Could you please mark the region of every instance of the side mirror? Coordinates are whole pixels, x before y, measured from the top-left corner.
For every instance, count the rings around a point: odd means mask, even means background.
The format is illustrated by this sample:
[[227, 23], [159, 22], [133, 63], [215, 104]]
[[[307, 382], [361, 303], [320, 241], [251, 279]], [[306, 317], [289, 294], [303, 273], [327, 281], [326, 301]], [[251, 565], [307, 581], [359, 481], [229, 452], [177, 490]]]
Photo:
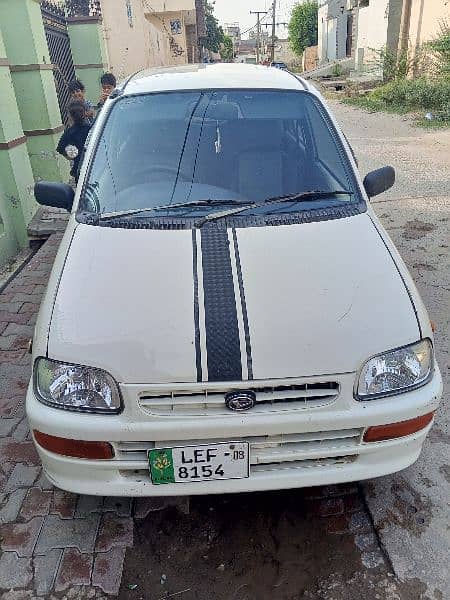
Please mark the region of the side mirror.
[[37, 201], [40, 205], [66, 209], [69, 213], [72, 209], [75, 193], [72, 187], [63, 183], [44, 181], [40, 181], [35, 184], [34, 189], [34, 194]]
[[370, 199], [390, 189], [395, 184], [395, 172], [394, 168], [390, 166], [387, 166], [368, 173], [365, 178], [363, 184], [366, 191]]

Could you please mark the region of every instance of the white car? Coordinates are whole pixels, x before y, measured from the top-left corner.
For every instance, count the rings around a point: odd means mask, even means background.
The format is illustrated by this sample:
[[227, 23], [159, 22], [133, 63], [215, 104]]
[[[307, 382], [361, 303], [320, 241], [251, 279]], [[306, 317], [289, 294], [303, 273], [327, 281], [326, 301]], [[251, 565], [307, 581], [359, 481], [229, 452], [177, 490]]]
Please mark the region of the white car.
[[114, 92], [97, 119], [86, 148], [76, 194], [65, 184], [41, 182], [35, 186], [39, 203], [67, 208], [71, 215], [39, 314], [33, 345], [33, 375], [27, 395], [27, 415], [47, 477], [58, 487], [74, 492], [118, 496], [157, 496], [239, 492], [311, 486], [372, 478], [404, 469], [418, 458], [442, 393], [442, 381], [434, 356], [432, 326], [409, 273], [368, 201], [393, 185], [395, 173], [390, 166], [371, 173], [362, 181], [349, 145], [320, 95], [310, 84], [290, 73], [262, 67], [226, 64], [155, 70], [135, 75]]

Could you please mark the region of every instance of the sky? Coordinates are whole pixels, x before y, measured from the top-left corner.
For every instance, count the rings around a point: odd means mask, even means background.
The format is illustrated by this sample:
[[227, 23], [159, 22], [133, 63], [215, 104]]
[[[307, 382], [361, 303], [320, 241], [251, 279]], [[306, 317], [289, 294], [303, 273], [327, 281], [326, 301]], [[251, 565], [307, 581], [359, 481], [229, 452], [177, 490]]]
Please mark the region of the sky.
[[[215, 0], [215, 15], [219, 20], [221, 25], [232, 22], [239, 22], [242, 32], [256, 24], [256, 15], [249, 15], [250, 11], [254, 11], [269, 10], [272, 4], [272, 0]], [[291, 9], [299, 0], [277, 0], [277, 18], [278, 22], [288, 22]], [[281, 28], [277, 34], [280, 37], [287, 37], [287, 29]], [[267, 15], [266, 21], [270, 21], [270, 15]]]

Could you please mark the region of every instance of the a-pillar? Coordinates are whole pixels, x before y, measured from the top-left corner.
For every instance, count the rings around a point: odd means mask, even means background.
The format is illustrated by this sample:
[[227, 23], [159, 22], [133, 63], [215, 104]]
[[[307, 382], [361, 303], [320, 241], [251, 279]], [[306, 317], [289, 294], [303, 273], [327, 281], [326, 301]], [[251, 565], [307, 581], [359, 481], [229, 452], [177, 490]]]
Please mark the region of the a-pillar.
[[34, 180], [27, 150], [26, 141], [22, 128], [14, 90], [11, 79], [8, 60], [0, 29], [0, 176], [0, 266], [17, 253], [18, 249], [27, 245], [26, 227], [34, 214], [37, 206], [34, 200], [33, 193]]
[[27, 139], [27, 146], [33, 172], [35, 179], [66, 180], [69, 174], [68, 161], [56, 154], [56, 146], [63, 129], [57, 97], [55, 82], [46, 39], [39, 0], [0, 0], [0, 21], [6, 53], [10, 64], [10, 69], [23, 131]]
[[86, 88], [86, 96], [93, 104], [97, 104], [100, 94], [100, 78], [107, 68], [107, 56], [103, 33], [101, 17], [95, 16], [82, 16], [78, 17], [73, 17], [68, 19], [68, 29], [74, 65], [77, 78], [81, 80]]

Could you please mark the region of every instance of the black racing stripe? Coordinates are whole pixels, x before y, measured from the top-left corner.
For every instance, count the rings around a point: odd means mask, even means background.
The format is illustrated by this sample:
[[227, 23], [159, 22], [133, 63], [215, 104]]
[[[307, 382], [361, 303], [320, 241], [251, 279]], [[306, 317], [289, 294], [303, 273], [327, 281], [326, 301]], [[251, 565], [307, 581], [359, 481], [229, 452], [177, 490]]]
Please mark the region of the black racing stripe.
[[199, 313], [198, 273], [198, 261], [197, 263], [198, 254], [196, 236], [196, 230], [192, 230], [193, 258], [193, 268], [194, 290], [194, 314], [195, 336], [196, 367], [197, 375], [197, 381], [202, 382], [202, 370], [201, 359], [200, 338]]
[[204, 227], [201, 231], [201, 240], [206, 334], [208, 374], [208, 381], [227, 381], [242, 380], [242, 371], [239, 332], [229, 244], [227, 230], [223, 228], [218, 228], [213, 225]]
[[246, 303], [242, 272], [237, 236], [235, 228], [233, 231], [233, 237], [236, 261], [237, 273], [240, 292], [244, 329], [247, 359], [248, 379], [253, 380], [253, 371], [251, 346], [248, 317], [247, 307]]

